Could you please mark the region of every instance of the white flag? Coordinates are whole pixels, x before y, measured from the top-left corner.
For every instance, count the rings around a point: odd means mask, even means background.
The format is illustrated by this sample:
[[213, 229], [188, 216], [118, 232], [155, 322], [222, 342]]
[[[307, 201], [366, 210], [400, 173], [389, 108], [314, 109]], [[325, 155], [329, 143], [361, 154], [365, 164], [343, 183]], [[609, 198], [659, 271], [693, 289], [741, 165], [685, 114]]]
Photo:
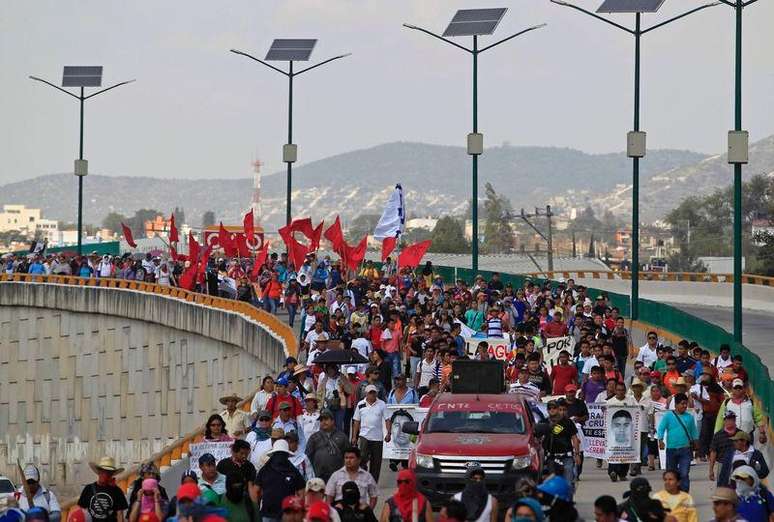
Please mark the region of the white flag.
[[382, 215], [374, 230], [373, 237], [377, 240], [382, 240], [388, 237], [396, 237], [404, 231], [405, 217], [404, 199], [401, 185], [397, 184], [388, 201], [385, 207]]

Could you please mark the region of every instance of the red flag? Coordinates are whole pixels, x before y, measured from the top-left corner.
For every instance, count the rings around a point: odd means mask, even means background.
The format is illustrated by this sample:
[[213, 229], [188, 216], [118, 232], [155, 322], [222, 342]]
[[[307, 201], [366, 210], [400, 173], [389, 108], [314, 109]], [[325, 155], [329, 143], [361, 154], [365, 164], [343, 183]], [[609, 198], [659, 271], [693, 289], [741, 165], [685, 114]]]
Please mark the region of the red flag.
[[354, 247], [346, 246], [346, 255], [345, 262], [348, 267], [354, 271], [365, 257], [368, 236], [367, 235]]
[[170, 257], [171, 257], [173, 261], [184, 261], [188, 260], [188, 256], [182, 254], [178, 254], [177, 249], [173, 246], [170, 245]]
[[136, 248], [137, 246], [133, 238], [132, 232], [130, 228], [123, 223], [121, 223], [121, 225], [124, 237], [128, 244], [131, 248]]
[[237, 242], [233, 240], [230, 233], [226, 230], [221, 221], [218, 236], [218, 240], [219, 246], [223, 249], [226, 256], [234, 256], [239, 253], [238, 246]]
[[243, 224], [244, 232], [247, 239], [248, 243], [253, 244], [255, 243], [255, 238], [254, 215], [252, 208], [244, 217]]
[[269, 240], [265, 241], [263, 246], [256, 257], [254, 263], [251, 273], [251, 278], [254, 282], [260, 274], [260, 270], [262, 266], [266, 261], [269, 251]]
[[199, 256], [200, 250], [200, 246], [194, 237], [192, 231], [189, 231], [188, 242], [188, 257], [192, 262], [194, 264], [198, 263]]
[[418, 266], [422, 258], [431, 244], [431, 240], [426, 240], [409, 246], [402, 250], [398, 258], [398, 264], [400, 268], [406, 267], [413, 268]]
[[396, 246], [397, 238], [393, 237], [386, 237], [382, 243], [382, 249], [381, 260], [383, 264], [387, 258], [392, 252]]
[[311, 218], [307, 217], [302, 219], [297, 220], [293, 220], [290, 225], [290, 232], [300, 232], [304, 235], [311, 240], [313, 237], [315, 232], [312, 223]]
[[179, 238], [178, 231], [175, 224], [175, 217], [173, 213], [170, 218], [170, 225], [169, 238], [168, 238], [170, 243], [175, 243], [179, 242]]
[[192, 263], [190, 267], [185, 270], [181, 275], [179, 279], [179, 286], [184, 289], [189, 290], [193, 290], [196, 280], [198, 265]]
[[316, 251], [318, 250], [323, 230], [324, 222], [325, 221], [321, 221], [319, 225], [313, 230], [312, 235], [309, 240], [311, 240], [309, 250], [312, 251]]
[[308, 247], [300, 243], [293, 238], [292, 223], [291, 226], [285, 226], [278, 230], [278, 232], [287, 246], [289, 259], [293, 264], [295, 269], [297, 270], [302, 266], [305, 257], [308, 252]]
[[327, 240], [331, 242], [333, 247], [334, 251], [338, 253], [341, 249], [344, 242], [344, 238], [343, 233], [341, 228], [340, 219], [337, 215], [335, 222], [324, 232], [324, 236]]

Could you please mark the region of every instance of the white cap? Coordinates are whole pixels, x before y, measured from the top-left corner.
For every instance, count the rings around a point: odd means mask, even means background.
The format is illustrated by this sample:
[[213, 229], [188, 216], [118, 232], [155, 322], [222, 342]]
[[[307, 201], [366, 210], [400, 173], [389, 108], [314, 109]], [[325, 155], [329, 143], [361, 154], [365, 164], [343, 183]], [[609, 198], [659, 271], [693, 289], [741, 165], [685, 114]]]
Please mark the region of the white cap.
[[744, 387], [744, 383], [742, 379], [737, 378], [732, 381], [732, 387], [740, 386]]
[[349, 366], [346, 371], [347, 374], [356, 374], [356, 368], [352, 366]]
[[370, 384], [365, 387], [365, 393], [376, 392], [378, 393], [378, 389], [375, 385], [371, 384]]
[[280, 440], [275, 441], [271, 450], [267, 452], [267, 455], [271, 455], [279, 452], [290, 453], [289, 446], [286, 440], [282, 439], [278, 439]]
[[35, 465], [29, 464], [23, 469], [24, 480], [33, 480], [36, 482], [40, 482], [40, 475], [39, 471]]

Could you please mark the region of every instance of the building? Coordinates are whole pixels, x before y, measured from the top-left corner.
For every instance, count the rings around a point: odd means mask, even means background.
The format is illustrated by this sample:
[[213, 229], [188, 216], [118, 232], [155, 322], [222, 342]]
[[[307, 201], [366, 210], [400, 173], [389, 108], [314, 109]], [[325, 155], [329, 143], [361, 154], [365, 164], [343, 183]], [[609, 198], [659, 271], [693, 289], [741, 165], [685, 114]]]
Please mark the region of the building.
[[0, 232], [18, 231], [25, 233], [29, 236], [34, 236], [37, 229], [37, 223], [41, 218], [41, 210], [37, 209], [27, 208], [23, 205], [8, 204], [3, 206], [3, 210], [0, 214]]
[[37, 220], [35, 230], [35, 235], [42, 239], [47, 239], [50, 245], [58, 242], [59, 238], [59, 229], [57, 220], [44, 219], [42, 218]]

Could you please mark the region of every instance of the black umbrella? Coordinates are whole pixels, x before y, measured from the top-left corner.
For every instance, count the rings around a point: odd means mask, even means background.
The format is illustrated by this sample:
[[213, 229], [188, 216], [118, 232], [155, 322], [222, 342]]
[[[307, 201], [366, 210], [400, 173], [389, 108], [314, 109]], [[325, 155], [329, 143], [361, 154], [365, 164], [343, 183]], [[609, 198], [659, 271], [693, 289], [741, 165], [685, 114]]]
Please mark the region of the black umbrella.
[[317, 355], [313, 363], [316, 364], [365, 364], [370, 362], [357, 351], [342, 349], [331, 349]]

